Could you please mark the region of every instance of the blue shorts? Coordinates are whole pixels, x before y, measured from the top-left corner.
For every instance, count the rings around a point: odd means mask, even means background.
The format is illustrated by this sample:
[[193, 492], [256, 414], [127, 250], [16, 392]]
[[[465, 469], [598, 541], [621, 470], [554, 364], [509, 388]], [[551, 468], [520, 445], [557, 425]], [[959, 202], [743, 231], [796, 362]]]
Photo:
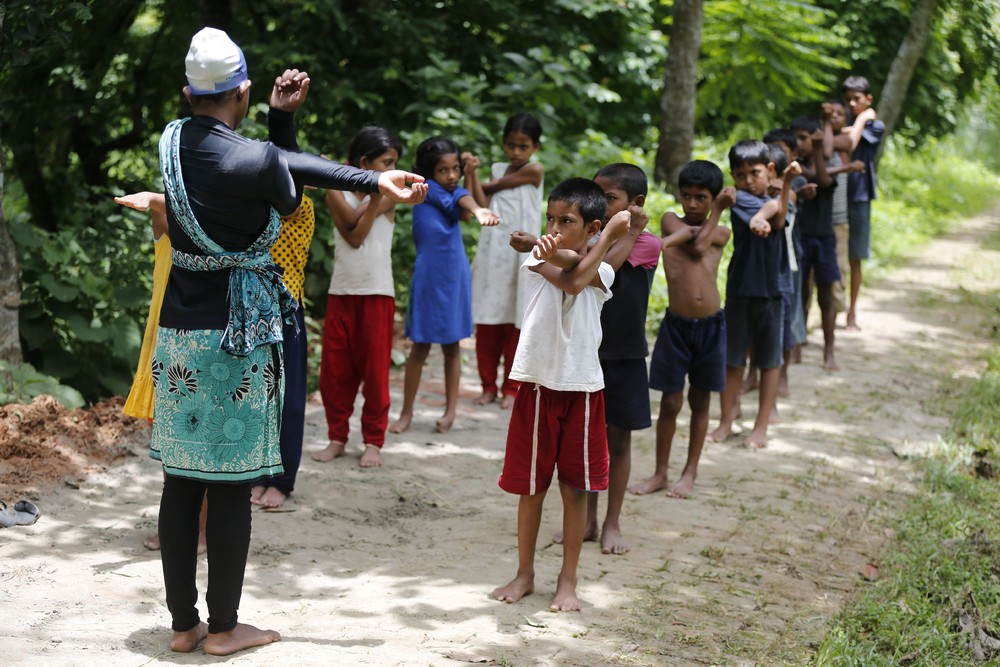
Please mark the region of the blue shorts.
[[850, 260], [864, 260], [870, 257], [871, 201], [862, 201], [860, 202], [849, 202], [848, 206], [849, 228], [848, 255]]
[[799, 262], [799, 270], [803, 280], [807, 280], [811, 271], [813, 275], [813, 282], [817, 285], [826, 285], [840, 282], [840, 274], [837, 259], [836, 236], [802, 236], [803, 254]]
[[[791, 323], [790, 348], [806, 343], [807, 337], [801, 293], [802, 289], [802, 275], [801, 271], [792, 272], [792, 279], [793, 291], [791, 295], [791, 310], [790, 317]], [[789, 341], [785, 341], [784, 345], [785, 349], [789, 349]]]
[[601, 366], [604, 374], [605, 390], [604, 388], [605, 418], [607, 424], [625, 430], [637, 430], [651, 427], [651, 417], [648, 374], [645, 359], [625, 359], [623, 360], [601, 360]]
[[726, 374], [726, 322], [724, 311], [720, 311], [713, 316], [695, 319], [676, 316], [667, 310], [659, 330], [650, 365], [650, 388], [667, 393], [683, 392], [686, 376], [690, 377], [691, 386], [708, 392], [720, 392], [725, 388]]
[[726, 351], [726, 365], [731, 368], [745, 368], [747, 349], [752, 346], [755, 367], [764, 370], [780, 367], [783, 363], [783, 346], [784, 300], [782, 296], [775, 297], [728, 297], [725, 306], [726, 332], [727, 336]]

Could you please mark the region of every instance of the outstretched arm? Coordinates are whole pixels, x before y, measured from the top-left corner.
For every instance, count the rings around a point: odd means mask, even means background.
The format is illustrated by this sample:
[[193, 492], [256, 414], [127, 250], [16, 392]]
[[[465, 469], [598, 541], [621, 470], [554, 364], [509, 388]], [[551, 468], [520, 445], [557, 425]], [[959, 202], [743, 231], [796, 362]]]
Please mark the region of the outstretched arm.
[[470, 195], [465, 195], [460, 198], [458, 203], [463, 212], [468, 214], [474, 218], [483, 226], [494, 226], [499, 224], [500, 220], [499, 216], [489, 209], [478, 205], [475, 199]]
[[168, 232], [168, 225], [166, 213], [165, 197], [163, 193], [144, 191], [113, 198], [119, 204], [140, 211], [150, 211], [152, 221], [154, 240], [158, 240], [163, 234]]

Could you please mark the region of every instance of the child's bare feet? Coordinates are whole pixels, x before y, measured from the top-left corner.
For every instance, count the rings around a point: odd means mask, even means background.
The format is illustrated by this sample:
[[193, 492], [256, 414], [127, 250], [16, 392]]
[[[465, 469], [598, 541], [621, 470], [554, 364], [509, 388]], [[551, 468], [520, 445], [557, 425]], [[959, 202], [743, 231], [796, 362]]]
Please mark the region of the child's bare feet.
[[605, 525], [602, 532], [601, 539], [601, 550], [603, 554], [607, 554], [622, 555], [630, 551], [630, 546], [622, 535], [619, 527]]
[[255, 485], [252, 489], [250, 499], [251, 504], [255, 505], [259, 505], [260, 498], [265, 492], [267, 487], [263, 485]]
[[845, 329], [850, 332], [860, 332], [861, 328], [857, 325], [855, 313], [849, 312]]
[[347, 443], [331, 440], [326, 448], [318, 452], [315, 452], [310, 455], [311, 459], [318, 462], [329, 462], [344, 454]]
[[802, 349], [803, 345], [796, 345], [792, 350], [791, 355], [790, 362], [794, 364], [801, 364]]
[[[597, 523], [596, 520], [592, 522], [588, 522], [583, 537], [583, 542], [597, 541], [599, 534]], [[556, 544], [562, 544], [564, 540], [564, 536], [562, 530], [553, 535], [552, 542]]]
[[501, 409], [506, 410], [512, 409], [515, 402], [516, 394], [505, 394], [502, 399], [501, 404]]
[[824, 362], [823, 366], [824, 370], [832, 372], [841, 370], [835, 360], [833, 351], [829, 351], [824, 354]]
[[187, 631], [181, 632], [174, 632], [170, 645], [170, 649], [175, 652], [184, 653], [193, 651], [206, 637], [208, 633], [208, 627], [206, 623], [202, 622], [196, 626]]
[[790, 391], [787, 376], [783, 372], [779, 377], [777, 392], [777, 396], [783, 398], [788, 398], [790, 395]]
[[412, 413], [401, 413], [398, 419], [388, 427], [388, 431], [392, 433], [404, 433], [409, 427], [413, 417]]
[[504, 586], [496, 589], [491, 594], [494, 599], [509, 603], [517, 602], [524, 597], [534, 592], [533, 579], [533, 575], [523, 575], [518, 573], [513, 580]]
[[749, 449], [762, 449], [767, 447], [767, 437], [766, 432], [759, 432], [756, 428], [747, 438], [744, 443], [744, 446]]
[[282, 491], [272, 486], [267, 488], [257, 504], [264, 509], [274, 509], [282, 507], [287, 497]]
[[666, 475], [659, 475], [655, 474], [641, 484], [637, 484], [629, 488], [630, 493], [637, 495], [645, 495], [653, 493], [666, 487], [667, 483]]
[[221, 633], [209, 634], [205, 640], [204, 649], [206, 654], [224, 656], [249, 648], [265, 645], [280, 640], [280, 634], [271, 630], [263, 630], [247, 624], [239, 623], [233, 630]]
[[360, 459], [360, 467], [367, 468], [382, 466], [381, 450], [378, 446], [365, 443], [365, 450]]
[[449, 432], [453, 424], [455, 417], [455, 412], [448, 413], [446, 412], [441, 418], [436, 421], [436, 431], [439, 433], [445, 433]]
[[707, 441], [720, 443], [724, 442], [730, 438], [733, 434], [732, 426], [727, 424], [720, 424], [720, 426], [709, 434], [706, 438]]
[[665, 493], [668, 497], [680, 499], [685, 499], [689, 497], [693, 490], [695, 481], [694, 475], [682, 474], [680, 480], [669, 490]]
[[481, 395], [474, 400], [474, 404], [478, 406], [485, 406], [490, 404], [496, 401], [497, 395], [495, 392], [488, 392], [484, 391]]
[[558, 580], [556, 592], [549, 607], [549, 610], [566, 612], [573, 611], [580, 611], [581, 607], [580, 601], [576, 594], [575, 588], [576, 582], [564, 579], [561, 575]]
[[777, 406], [775, 406], [771, 411], [769, 415], [768, 422], [770, 424], [775, 424], [782, 423], [782, 418], [779, 413]]
[[160, 550], [160, 539], [158, 533], [155, 533], [148, 535], [142, 539], [142, 543], [143, 547], [149, 550], [156, 551]]

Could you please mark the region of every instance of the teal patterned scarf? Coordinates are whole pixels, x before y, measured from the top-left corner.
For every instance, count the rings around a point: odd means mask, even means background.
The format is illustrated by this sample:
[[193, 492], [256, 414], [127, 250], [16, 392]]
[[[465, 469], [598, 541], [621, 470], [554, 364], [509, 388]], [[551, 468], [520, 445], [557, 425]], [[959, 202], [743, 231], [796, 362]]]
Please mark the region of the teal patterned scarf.
[[278, 212], [271, 208], [269, 225], [246, 251], [227, 251], [209, 237], [196, 219], [190, 205], [183, 180], [180, 159], [180, 142], [181, 128], [188, 119], [179, 119], [168, 124], [159, 142], [159, 154], [166, 195], [175, 219], [183, 230], [204, 254], [194, 254], [172, 249], [172, 260], [175, 265], [191, 271], [212, 271], [231, 268], [228, 298], [228, 318], [220, 348], [236, 356], [246, 356], [259, 346], [283, 341], [282, 324], [299, 305], [283, 283], [270, 254], [270, 249], [281, 232], [281, 224]]

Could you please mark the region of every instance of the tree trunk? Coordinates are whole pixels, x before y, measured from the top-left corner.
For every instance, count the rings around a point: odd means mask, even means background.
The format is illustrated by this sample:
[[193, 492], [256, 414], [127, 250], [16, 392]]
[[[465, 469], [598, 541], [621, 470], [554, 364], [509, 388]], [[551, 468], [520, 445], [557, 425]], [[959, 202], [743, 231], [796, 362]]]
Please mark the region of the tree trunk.
[[[19, 364], [22, 359], [19, 334], [18, 315], [21, 295], [20, 290], [20, 271], [15, 247], [8, 229], [3, 207], [5, 163], [5, 151], [0, 140], [0, 359]], [[4, 378], [0, 377], [0, 383]]]
[[880, 118], [886, 126], [886, 137], [892, 132], [901, 115], [909, 86], [916, 68], [924, 53], [929, 36], [933, 19], [939, 0], [913, 0], [910, 25], [891, 66], [879, 100], [875, 102]]
[[693, 147], [697, 69], [704, 15], [703, 0], [676, 0], [673, 7], [673, 21], [670, 35], [661, 106], [660, 136], [655, 162], [654, 178], [676, 195], [678, 174], [691, 157]]

